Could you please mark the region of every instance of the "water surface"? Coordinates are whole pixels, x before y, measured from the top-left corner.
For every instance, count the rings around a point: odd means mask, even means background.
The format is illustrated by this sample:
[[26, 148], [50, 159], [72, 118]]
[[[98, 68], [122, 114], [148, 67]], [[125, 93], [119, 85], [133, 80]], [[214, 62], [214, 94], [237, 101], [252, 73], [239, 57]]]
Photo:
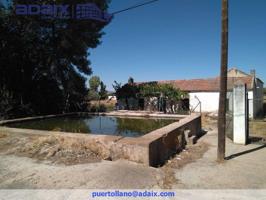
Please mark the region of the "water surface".
[[23, 128], [40, 130], [57, 131], [70, 132], [79, 133], [98, 134], [111, 135], [131, 137], [137, 137], [148, 133], [152, 131], [170, 124], [179, 120], [175, 119], [171, 119], [151, 118], [131, 118], [125, 117], [103, 116], [89, 116], [87, 117], [62, 117], [46, 119], [34, 121], [28, 121], [17, 123], [8, 124], [7, 126], [17, 128]]

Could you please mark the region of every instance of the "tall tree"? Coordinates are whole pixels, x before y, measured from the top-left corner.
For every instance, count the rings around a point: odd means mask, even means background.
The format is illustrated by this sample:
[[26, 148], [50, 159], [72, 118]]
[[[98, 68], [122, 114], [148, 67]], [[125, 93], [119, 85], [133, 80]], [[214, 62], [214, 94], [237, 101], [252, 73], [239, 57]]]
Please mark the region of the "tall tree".
[[131, 77], [129, 77], [128, 82], [128, 84], [133, 85], [134, 83], [134, 79]]
[[134, 83], [134, 79], [131, 77], [129, 77], [128, 82], [122, 86], [121, 83], [119, 83], [115, 81], [113, 86], [116, 92], [116, 95], [117, 99], [124, 99], [126, 104], [126, 108], [128, 111], [129, 107], [129, 101], [128, 103], [129, 98], [136, 98], [138, 93], [139, 93], [139, 87], [135, 84]]
[[221, 36], [222, 38], [221, 43], [222, 41], [221, 48], [221, 60], [220, 81], [220, 89], [219, 108], [218, 129], [218, 141], [217, 160], [219, 161], [223, 161], [225, 157], [225, 141], [226, 121], [226, 101], [227, 87], [227, 83], [228, 53], [228, 0], [222, 0], [222, 32]]
[[96, 92], [98, 92], [98, 88], [99, 88], [101, 82], [100, 77], [96, 76], [92, 76], [89, 80], [89, 86], [90, 90], [92, 90]]
[[101, 100], [103, 100], [107, 98], [107, 93], [106, 86], [101, 80], [100, 86], [99, 95]]
[[89, 92], [88, 94], [89, 100], [98, 100], [99, 98], [99, 88], [101, 81], [99, 77], [97, 76], [92, 76], [89, 80]]
[[[103, 34], [102, 29], [107, 25], [105, 23], [93, 20], [61, 19], [55, 18], [43, 18], [39, 16], [26, 16], [16, 15], [12, 6], [8, 13], [4, 9], [0, 9], [0, 88], [1, 92], [7, 91], [12, 94], [12, 100], [15, 110], [26, 105], [33, 109], [34, 114], [41, 114], [58, 113], [68, 109], [79, 109], [86, 91], [85, 84], [85, 80], [81, 74], [90, 75], [92, 71], [90, 67], [89, 55], [88, 50], [97, 47], [100, 43], [100, 39]], [[21, 4], [68, 4], [71, 6], [77, 3], [73, 0], [38, 0], [14, 0], [12, 5]], [[94, 2], [103, 12], [107, 9], [109, 0], [82, 0], [78, 3], [85, 3]], [[5, 112], [1, 109], [0, 112]]]

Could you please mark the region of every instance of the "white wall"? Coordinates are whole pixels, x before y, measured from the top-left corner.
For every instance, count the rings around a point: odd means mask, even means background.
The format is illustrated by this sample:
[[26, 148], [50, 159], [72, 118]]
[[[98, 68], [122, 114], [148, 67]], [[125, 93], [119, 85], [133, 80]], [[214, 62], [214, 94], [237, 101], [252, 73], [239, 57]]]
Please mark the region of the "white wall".
[[[218, 111], [219, 103], [219, 93], [217, 92], [197, 92], [193, 93], [189, 93], [189, 97], [191, 108], [194, 109], [201, 100], [201, 111], [204, 112], [211, 112]], [[198, 106], [195, 111], [196, 112], [200, 112], [200, 107]], [[199, 102], [198, 100], [199, 98]]]
[[[204, 112], [213, 112], [218, 111], [219, 105], [219, 92], [192, 92], [194, 93], [189, 93], [189, 99], [191, 108], [193, 109], [197, 106], [199, 101], [198, 101], [196, 97], [201, 101], [201, 111]], [[253, 91], [248, 91], [248, 95], [249, 111], [249, 117], [252, 118], [254, 117], [254, 113], [253, 111], [254, 107], [253, 100]], [[195, 112], [200, 112], [200, 107], [198, 106], [195, 110]], [[230, 98], [231, 92], [230, 95], [227, 95], [227, 98]]]
[[116, 101], [118, 99], [116, 98], [118, 97], [114, 96], [109, 95], [108, 98], [108, 100], [112, 100]]
[[254, 107], [253, 102], [253, 91], [248, 91], [248, 110], [249, 118], [253, 118], [254, 117], [253, 114], [254, 112], [253, 111]]
[[234, 87], [233, 92], [233, 105], [234, 109], [233, 118], [233, 139], [234, 143], [246, 145], [248, 137], [248, 133], [247, 126], [248, 128], [247, 121], [247, 106], [246, 104], [247, 100], [247, 96], [246, 94], [247, 90], [245, 85], [240, 85], [236, 87]]

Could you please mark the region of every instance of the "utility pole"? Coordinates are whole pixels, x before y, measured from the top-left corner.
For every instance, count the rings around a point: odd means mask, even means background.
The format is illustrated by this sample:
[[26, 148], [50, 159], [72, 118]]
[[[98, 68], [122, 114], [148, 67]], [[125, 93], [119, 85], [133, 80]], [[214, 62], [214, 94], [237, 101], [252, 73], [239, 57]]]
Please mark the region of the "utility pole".
[[226, 126], [226, 104], [227, 84], [227, 80], [228, 58], [228, 0], [222, 0], [222, 19], [221, 48], [221, 59], [220, 80], [220, 91], [219, 104], [218, 125], [218, 143], [217, 156], [217, 160], [220, 162], [224, 161], [225, 156], [225, 152]]

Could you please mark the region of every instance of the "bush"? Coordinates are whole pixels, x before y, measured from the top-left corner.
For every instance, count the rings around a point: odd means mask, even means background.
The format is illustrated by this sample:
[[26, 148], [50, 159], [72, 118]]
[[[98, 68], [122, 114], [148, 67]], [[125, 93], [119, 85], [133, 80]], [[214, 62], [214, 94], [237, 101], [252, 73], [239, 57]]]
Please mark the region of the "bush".
[[90, 106], [88, 110], [90, 111], [88, 112], [106, 112], [107, 111], [107, 107], [103, 104], [99, 104], [101, 105], [92, 105], [91, 108]]

